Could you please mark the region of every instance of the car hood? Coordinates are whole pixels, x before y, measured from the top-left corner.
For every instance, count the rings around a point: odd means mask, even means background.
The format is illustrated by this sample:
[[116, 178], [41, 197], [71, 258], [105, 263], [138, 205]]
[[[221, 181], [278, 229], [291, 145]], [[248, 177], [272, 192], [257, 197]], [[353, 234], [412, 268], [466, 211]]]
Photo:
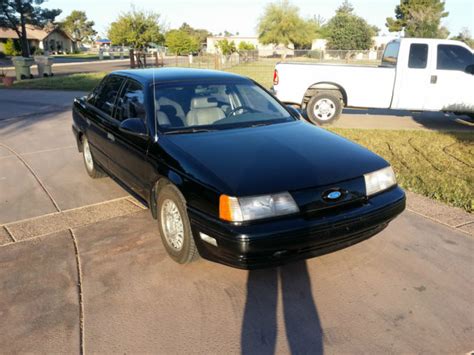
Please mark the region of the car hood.
[[163, 136], [162, 144], [186, 174], [193, 176], [223, 193], [234, 196], [247, 196], [286, 191], [293, 191], [307, 188], [330, 185], [347, 180], [359, 177], [366, 173], [388, 166], [387, 162], [375, 154], [360, 146], [335, 134], [302, 121], [265, 126], [242, 128], [199, 133], [180, 134]]

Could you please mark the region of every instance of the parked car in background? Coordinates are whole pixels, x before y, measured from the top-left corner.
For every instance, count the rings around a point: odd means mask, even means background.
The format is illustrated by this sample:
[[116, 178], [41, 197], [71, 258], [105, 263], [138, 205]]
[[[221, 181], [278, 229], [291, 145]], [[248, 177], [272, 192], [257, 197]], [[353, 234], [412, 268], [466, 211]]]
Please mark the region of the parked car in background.
[[203, 70], [166, 68], [114, 72], [106, 77], [89, 96], [75, 99], [73, 107], [73, 130], [88, 173], [93, 178], [109, 175], [150, 208], [152, 216], [158, 220], [158, 230], [167, 253], [178, 263], [189, 263], [199, 254], [205, 258], [240, 268], [254, 268], [280, 264], [290, 260], [307, 258], [346, 247], [375, 235], [405, 208], [405, 194], [397, 185], [393, 170], [387, 162], [373, 153], [348, 140], [307, 123], [293, 110], [284, 106], [264, 89], [249, 79], [229, 73]]
[[277, 98], [282, 102], [301, 106], [306, 112], [309, 119], [316, 124], [323, 124], [332, 122], [338, 118], [343, 107], [395, 109], [422, 111], [445, 111], [474, 116], [474, 96], [472, 92], [474, 85], [474, 53], [467, 45], [459, 41], [434, 39], [409, 38], [394, 40], [388, 44], [383, 55], [381, 66], [337, 65], [286, 62], [276, 64], [273, 89]]

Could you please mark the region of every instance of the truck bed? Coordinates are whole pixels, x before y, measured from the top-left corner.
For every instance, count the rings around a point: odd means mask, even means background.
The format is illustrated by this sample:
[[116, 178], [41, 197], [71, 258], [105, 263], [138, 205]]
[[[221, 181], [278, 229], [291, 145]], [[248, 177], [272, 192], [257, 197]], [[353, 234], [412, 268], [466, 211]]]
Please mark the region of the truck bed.
[[344, 92], [349, 92], [347, 106], [360, 107], [389, 108], [391, 102], [396, 72], [395, 68], [364, 65], [328, 64], [302, 62], [286, 62], [275, 65], [279, 76], [279, 82], [285, 85], [275, 85], [275, 90], [279, 99], [284, 102], [300, 104], [306, 90], [313, 85], [322, 83], [335, 84], [343, 89]]

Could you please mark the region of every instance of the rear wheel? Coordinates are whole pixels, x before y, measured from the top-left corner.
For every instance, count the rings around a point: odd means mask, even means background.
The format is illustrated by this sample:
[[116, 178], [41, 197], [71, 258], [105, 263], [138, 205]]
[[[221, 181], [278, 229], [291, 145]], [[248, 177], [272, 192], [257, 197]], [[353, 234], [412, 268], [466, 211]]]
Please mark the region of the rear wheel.
[[94, 179], [99, 178], [105, 177], [106, 175], [96, 164], [94, 161], [90, 148], [87, 137], [83, 136], [82, 143], [83, 159], [86, 170], [89, 176]]
[[182, 264], [186, 264], [191, 262], [198, 258], [199, 254], [195, 245], [186, 208], [186, 201], [178, 189], [174, 185], [168, 184], [158, 191], [157, 206], [157, 213], [159, 230], [163, 245], [171, 258], [178, 263]]
[[332, 123], [338, 119], [342, 111], [342, 107], [341, 98], [336, 94], [328, 92], [320, 92], [311, 98], [308, 103], [306, 111], [308, 117], [312, 123], [317, 125], [324, 124], [328, 124]]

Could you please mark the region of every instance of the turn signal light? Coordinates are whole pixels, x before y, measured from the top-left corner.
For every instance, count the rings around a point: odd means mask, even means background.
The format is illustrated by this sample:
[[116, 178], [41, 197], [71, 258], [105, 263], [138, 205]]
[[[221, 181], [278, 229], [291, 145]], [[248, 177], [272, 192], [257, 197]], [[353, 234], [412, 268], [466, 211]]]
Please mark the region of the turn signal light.
[[229, 221], [242, 221], [242, 214], [240, 208], [239, 203], [237, 198], [225, 195], [221, 195], [219, 201], [219, 216], [222, 220]]

